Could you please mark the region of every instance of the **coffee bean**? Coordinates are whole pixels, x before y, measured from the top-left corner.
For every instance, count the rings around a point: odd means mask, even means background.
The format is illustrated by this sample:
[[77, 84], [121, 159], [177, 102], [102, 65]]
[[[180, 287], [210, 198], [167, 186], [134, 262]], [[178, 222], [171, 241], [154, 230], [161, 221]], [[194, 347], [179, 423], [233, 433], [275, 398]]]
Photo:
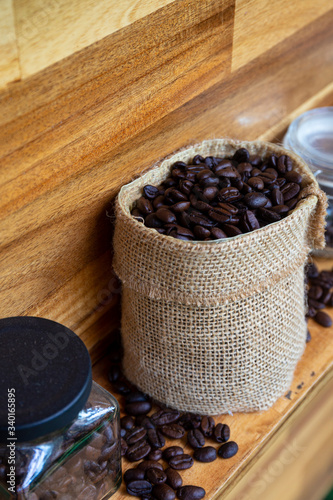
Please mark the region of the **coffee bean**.
[[126, 453], [128, 449], [128, 446], [126, 442], [122, 437], [121, 439], [121, 456], [125, 456]]
[[273, 204], [274, 205], [283, 205], [284, 201], [284, 197], [279, 188], [276, 188], [272, 190], [271, 196]]
[[179, 419], [180, 415], [179, 411], [175, 410], [158, 410], [160, 411], [154, 413], [150, 418], [154, 425], [159, 426], [164, 425], [175, 422]]
[[112, 385], [113, 391], [117, 393], [125, 396], [129, 394], [131, 391], [131, 390], [127, 383], [124, 381], [120, 379], [119, 379], [112, 383]]
[[182, 212], [189, 209], [191, 204], [189, 201], [183, 201], [175, 204], [170, 207], [172, 211], [177, 213]]
[[326, 306], [330, 301], [332, 293], [328, 290], [324, 290], [322, 296], [320, 298], [320, 302], [324, 303]]
[[285, 174], [285, 178], [288, 183], [294, 183], [301, 184], [302, 180], [302, 175], [295, 171], [290, 171]]
[[160, 429], [163, 434], [168, 437], [174, 439], [179, 439], [184, 436], [185, 432], [185, 429], [180, 425], [176, 423], [170, 423], [172, 424], [167, 424], [161, 427]]
[[308, 297], [313, 299], [316, 300], [320, 299], [323, 294], [323, 288], [319, 286], [311, 286], [308, 292]]
[[147, 215], [147, 217], [145, 219], [145, 225], [150, 228], [161, 228], [163, 225], [162, 221], [159, 219], [155, 213], [154, 213]]
[[161, 470], [163, 470], [163, 468], [162, 464], [157, 461], [145, 460], [144, 461], [140, 463], [137, 467], [138, 469], [143, 470], [146, 472], [149, 469], [153, 468]]
[[181, 487], [183, 483], [183, 481], [179, 473], [175, 470], [169, 467], [165, 470], [166, 477], [167, 475], [166, 483], [170, 486], [175, 490]]
[[155, 187], [150, 185], [146, 185], [143, 189], [144, 196], [150, 200], [151, 200], [155, 199], [158, 195], [159, 193], [159, 189]]
[[218, 455], [222, 458], [227, 459], [232, 457], [237, 453], [238, 449], [238, 444], [233, 441], [229, 441], [221, 445], [218, 451]]
[[205, 444], [205, 440], [204, 436], [200, 430], [198, 429], [193, 429], [195, 430], [190, 430], [187, 435], [187, 438], [188, 442], [192, 448], [196, 449], [197, 448], [202, 448]]
[[289, 207], [289, 210], [291, 210], [296, 207], [296, 206], [298, 202], [298, 198], [296, 197], [291, 199], [287, 201], [286, 200], [284, 204]]
[[163, 458], [167, 461], [173, 457], [181, 455], [183, 455], [184, 452], [182, 447], [178, 446], [173, 446], [169, 447], [164, 450], [163, 451]]
[[149, 397], [140, 391], [134, 391], [132, 392], [126, 396], [125, 400], [126, 404], [129, 403], [147, 401]]
[[281, 189], [281, 193], [283, 194], [284, 199], [284, 203], [298, 195], [300, 188], [299, 184], [293, 183], [288, 183]]
[[178, 489], [177, 495], [180, 500], [200, 500], [204, 497], [206, 493], [204, 489], [201, 487], [189, 485], [187, 485], [182, 487]]
[[126, 441], [128, 445], [132, 445], [139, 441], [140, 441], [146, 436], [147, 432], [147, 430], [142, 427], [135, 427], [128, 431], [126, 438]]
[[140, 212], [145, 215], [151, 214], [153, 211], [153, 207], [150, 201], [147, 199], [143, 197], [142, 197], [137, 200], [137, 207]]
[[155, 485], [160, 484], [166, 482], [167, 477], [164, 471], [155, 468], [151, 468], [146, 471], [145, 477], [151, 484]]
[[201, 240], [206, 239], [204, 238], [209, 238], [211, 233], [209, 229], [205, 228], [202, 226], [196, 226], [193, 228], [193, 232], [195, 236], [195, 237]]
[[165, 440], [164, 438], [158, 430], [154, 429], [149, 429], [147, 435], [148, 441], [151, 446], [153, 450], [161, 448], [165, 445]]
[[249, 232], [253, 230], [258, 229], [260, 226], [259, 222], [253, 212], [249, 210], [248, 210], [241, 216], [240, 221], [240, 225], [241, 229], [245, 232]]
[[129, 447], [126, 453], [126, 458], [127, 456], [128, 460], [132, 462], [140, 460], [146, 456], [150, 453], [151, 449], [150, 445], [144, 440], [142, 440], [137, 442], [133, 445]]
[[262, 207], [266, 204], [268, 199], [265, 195], [261, 193], [253, 192], [254, 193], [249, 193], [244, 197], [244, 201], [248, 207], [254, 209]]
[[230, 430], [229, 426], [225, 424], [220, 423], [215, 426], [213, 433], [214, 439], [219, 443], [223, 443], [228, 441], [230, 437]]
[[176, 494], [174, 490], [168, 485], [163, 483], [164, 484], [159, 484], [154, 486], [152, 491], [154, 496], [157, 500], [173, 500], [176, 498]]
[[198, 448], [195, 450], [193, 455], [195, 459], [201, 462], [210, 462], [214, 461], [217, 457], [217, 453], [215, 448], [211, 446], [207, 446], [202, 448]]
[[247, 182], [247, 184], [256, 190], [262, 190], [264, 187], [264, 183], [261, 177], [259, 176], [255, 177], [250, 177]]
[[283, 205], [277, 205], [272, 207], [271, 210], [272, 211], [277, 213], [282, 216], [286, 215], [290, 209], [289, 208], [287, 205]]
[[332, 326], [332, 320], [328, 314], [323, 311], [319, 311], [315, 314], [314, 319], [315, 321], [322, 326], [326, 328]]
[[217, 196], [219, 191], [217, 187], [211, 186], [207, 186], [209, 187], [205, 187], [203, 191], [203, 195], [206, 200], [210, 202]]
[[192, 163], [195, 165], [197, 165], [201, 163], [204, 163], [204, 159], [201, 155], [197, 155], [193, 158]]
[[220, 239], [227, 238], [227, 236], [225, 232], [221, 229], [217, 227], [212, 227], [210, 230], [211, 235], [213, 238], [214, 239]]
[[142, 427], [147, 430], [155, 428], [155, 426], [152, 422], [150, 418], [146, 415], [140, 415], [135, 417], [135, 422], [137, 426]]
[[156, 212], [156, 216], [163, 222], [168, 223], [172, 223], [176, 222], [176, 216], [169, 210], [165, 208], [159, 208]]
[[135, 468], [133, 469], [129, 469], [125, 471], [123, 478], [126, 484], [132, 481], [139, 480], [143, 480], [145, 476], [145, 471], [141, 469]]
[[161, 195], [154, 199], [153, 203], [153, 207], [156, 209], [157, 209], [165, 205], [166, 201], [164, 197], [164, 195]]
[[151, 403], [148, 401], [136, 401], [138, 402], [127, 403], [125, 406], [125, 411], [130, 415], [134, 416], [147, 414], [151, 409]]
[[309, 279], [313, 279], [318, 278], [319, 274], [319, 271], [315, 263], [311, 263], [307, 265], [306, 273]]
[[189, 468], [193, 466], [193, 459], [190, 455], [186, 454], [182, 454], [182, 455], [173, 456], [168, 462], [170, 467], [176, 470], [184, 470]]
[[261, 219], [268, 222], [276, 222], [280, 220], [281, 218], [281, 216], [277, 213], [271, 210], [269, 210], [265, 208], [259, 208], [259, 211], [258, 211], [260, 219]]
[[161, 459], [162, 457], [162, 450], [158, 449], [153, 449], [155, 450], [151, 451], [147, 457], [147, 459], [153, 461], [157, 461]]
[[224, 202], [231, 202], [236, 201], [242, 198], [242, 196], [237, 188], [233, 187], [223, 187], [219, 192], [218, 197], [219, 201]]
[[237, 227], [230, 224], [223, 224], [223, 231], [230, 237], [237, 236], [243, 233], [242, 232], [238, 227]]
[[218, 207], [216, 207], [208, 212], [209, 217], [215, 221], [222, 223], [228, 222], [230, 220], [231, 216], [230, 212], [222, 208]]
[[310, 298], [309, 297], [308, 304], [309, 306], [314, 308], [317, 309], [323, 309], [325, 308], [325, 304], [323, 303]]
[[134, 419], [131, 417], [129, 416], [125, 416], [120, 419], [121, 428], [127, 430], [128, 430], [132, 429], [135, 425]]
[[232, 158], [234, 160], [239, 163], [248, 162], [250, 158], [250, 155], [247, 149], [243, 148], [239, 148], [234, 154]]
[[148, 481], [144, 480], [135, 480], [127, 483], [127, 491], [130, 495], [137, 496], [141, 496], [149, 494], [152, 490], [152, 486]]

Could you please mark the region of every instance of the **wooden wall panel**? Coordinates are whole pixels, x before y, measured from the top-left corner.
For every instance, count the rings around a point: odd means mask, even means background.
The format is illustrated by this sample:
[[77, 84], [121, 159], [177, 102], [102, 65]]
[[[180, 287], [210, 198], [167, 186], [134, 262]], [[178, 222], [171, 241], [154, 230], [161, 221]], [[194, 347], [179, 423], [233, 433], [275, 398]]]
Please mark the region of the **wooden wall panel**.
[[21, 314], [39, 315], [60, 321], [78, 332], [97, 358], [110, 332], [119, 325], [119, 287], [111, 272], [112, 200], [121, 186], [146, 169], [161, 157], [188, 143], [210, 137], [225, 136], [252, 139], [262, 136], [271, 139], [285, 127], [292, 114], [307, 102], [332, 103], [332, 11], [305, 26], [247, 64], [231, 72], [234, 8], [233, 0], [178, 1], [172, 3], [36, 74], [10, 85], [0, 95], [0, 191], [0, 315]]
[[22, 76], [26, 77], [40, 71], [50, 65], [90, 45], [120, 29], [125, 27], [172, 2], [174, 0], [146, 0], [142, 2], [138, 0], [106, 0], [97, 2], [92, 0], [76, 0], [69, 2], [65, 0], [14, 0], [15, 12], [17, 23], [17, 42], [19, 47]]
[[276, 45], [312, 22], [333, 8], [333, 0], [305, 0], [292, 2], [289, 0], [276, 0], [273, 2], [270, 0], [236, 0], [236, 9], [234, 31], [234, 38], [232, 68], [234, 70], [249, 62], [258, 56]]
[[1, 53], [0, 62], [0, 88], [8, 83], [19, 79], [21, 75], [18, 56], [16, 34], [13, 4], [13, 0], [0, 0], [0, 9], [1, 13], [0, 18], [0, 55]]

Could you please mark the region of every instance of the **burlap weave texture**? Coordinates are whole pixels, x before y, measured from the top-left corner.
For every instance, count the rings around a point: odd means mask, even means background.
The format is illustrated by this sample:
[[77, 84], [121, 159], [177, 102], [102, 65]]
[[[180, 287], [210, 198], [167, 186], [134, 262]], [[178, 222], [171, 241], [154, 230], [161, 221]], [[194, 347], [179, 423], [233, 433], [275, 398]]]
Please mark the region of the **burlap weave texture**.
[[290, 385], [295, 367], [304, 349], [306, 332], [304, 294], [304, 264], [311, 248], [323, 247], [326, 200], [308, 168], [298, 157], [291, 154], [295, 167], [303, 176], [301, 199], [294, 211], [285, 219], [248, 234], [216, 242], [185, 242], [159, 234], [131, 217], [130, 210], [146, 184], [158, 185], [168, 174], [171, 165], [178, 160], [189, 161], [195, 154], [226, 156], [232, 155], [238, 147], [245, 147], [253, 154], [260, 154], [263, 158], [274, 152], [279, 155], [285, 153], [283, 149], [267, 143], [248, 143], [226, 140], [211, 140], [182, 150], [159, 164], [142, 177], [122, 188], [116, 203], [116, 224], [114, 240], [114, 268], [123, 283], [122, 312], [122, 333], [124, 348], [123, 366], [126, 376], [142, 390], [171, 407], [203, 414], [218, 414], [230, 411], [249, 411], [267, 409]]

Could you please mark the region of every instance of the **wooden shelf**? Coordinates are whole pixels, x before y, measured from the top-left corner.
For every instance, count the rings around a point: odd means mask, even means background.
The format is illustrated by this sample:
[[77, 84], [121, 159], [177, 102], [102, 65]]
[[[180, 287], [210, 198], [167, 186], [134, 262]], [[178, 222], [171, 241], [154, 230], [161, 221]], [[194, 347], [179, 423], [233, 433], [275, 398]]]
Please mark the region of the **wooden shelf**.
[[[230, 460], [217, 459], [214, 463], [206, 464], [196, 462], [192, 468], [181, 472], [184, 484], [201, 485], [206, 491], [206, 500], [243, 500], [281, 500], [321, 500], [333, 482], [333, 428], [332, 423], [333, 407], [333, 327], [324, 329], [311, 320], [308, 325], [313, 339], [307, 344], [302, 358], [297, 366], [293, 382], [289, 392], [278, 400], [271, 409], [265, 412], [241, 413], [216, 417], [216, 422], [227, 423], [231, 429], [231, 439], [236, 441], [239, 446], [238, 454]], [[109, 364], [107, 356], [94, 366], [94, 379], [108, 390], [112, 390], [107, 378]], [[180, 444], [189, 454], [193, 452], [184, 439], [170, 441], [166, 444]], [[117, 500], [127, 496], [125, 485], [123, 484], [113, 498]], [[319, 261], [319, 268], [331, 270], [333, 261]], [[123, 470], [136, 465], [123, 459]], [[333, 309], [329, 308], [328, 312], [333, 318]]]

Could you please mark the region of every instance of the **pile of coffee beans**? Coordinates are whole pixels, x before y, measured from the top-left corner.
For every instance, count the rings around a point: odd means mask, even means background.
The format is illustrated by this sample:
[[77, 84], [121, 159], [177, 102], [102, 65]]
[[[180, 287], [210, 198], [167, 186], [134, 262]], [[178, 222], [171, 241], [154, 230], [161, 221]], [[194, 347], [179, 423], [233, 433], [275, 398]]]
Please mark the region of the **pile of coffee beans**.
[[[199, 500], [205, 496], [205, 490], [197, 485], [183, 485], [183, 481], [179, 471], [191, 468], [195, 462], [209, 463], [217, 459], [228, 459], [236, 455], [238, 448], [236, 442], [230, 440], [230, 429], [228, 425], [220, 423], [216, 424], [213, 417], [187, 413], [181, 413], [176, 410], [154, 405], [148, 396], [139, 391], [128, 382], [122, 374], [120, 362], [121, 358], [121, 351], [120, 340], [116, 340], [111, 357], [113, 362], [109, 372], [109, 379], [112, 384], [113, 391], [120, 395], [120, 403], [125, 412], [121, 419], [121, 442], [122, 454], [129, 462], [138, 463], [123, 474], [128, 494], [147, 500], [174, 500], [176, 497], [181, 500]], [[186, 442], [194, 452], [186, 453], [183, 446]], [[168, 440], [183, 440], [175, 445], [166, 445]]]
[[242, 148], [237, 150], [233, 156], [229, 158], [195, 156], [189, 164], [179, 161], [173, 164], [169, 177], [158, 186], [146, 185], [141, 196], [137, 201], [131, 213], [136, 219], [143, 222], [147, 227], [156, 229], [160, 233], [186, 241], [197, 240], [206, 241], [232, 237], [258, 229], [283, 218], [296, 206], [301, 188], [302, 176], [294, 170], [292, 160], [286, 155], [277, 156], [273, 154], [264, 160], [259, 156], [251, 156], [246, 149]]
[[[315, 264], [312, 263], [308, 265], [306, 275], [308, 283], [307, 295], [308, 301], [308, 305], [307, 318], [312, 318], [323, 327], [329, 328], [328, 327], [332, 326], [332, 319], [323, 309], [326, 307], [333, 307], [333, 271], [325, 270], [320, 272]], [[308, 331], [308, 342], [311, 338], [310, 334]]]

